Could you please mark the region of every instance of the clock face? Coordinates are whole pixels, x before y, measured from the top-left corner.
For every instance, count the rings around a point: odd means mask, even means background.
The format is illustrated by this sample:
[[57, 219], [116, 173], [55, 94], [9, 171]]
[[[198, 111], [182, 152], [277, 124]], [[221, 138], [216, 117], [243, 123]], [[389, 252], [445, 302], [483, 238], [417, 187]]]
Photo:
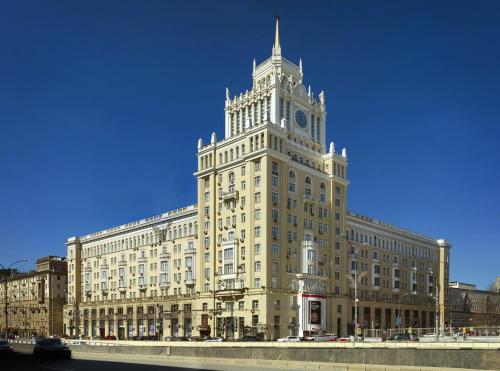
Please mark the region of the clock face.
[[307, 119], [306, 115], [303, 110], [298, 109], [295, 113], [295, 119], [296, 123], [300, 128], [305, 129], [307, 126]]

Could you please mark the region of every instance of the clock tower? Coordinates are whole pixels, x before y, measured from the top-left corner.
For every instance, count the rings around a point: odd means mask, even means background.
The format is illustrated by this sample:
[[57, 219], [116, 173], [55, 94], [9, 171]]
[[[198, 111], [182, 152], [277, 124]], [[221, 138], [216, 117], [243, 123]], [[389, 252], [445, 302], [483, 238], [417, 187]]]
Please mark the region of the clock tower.
[[279, 125], [299, 137], [312, 142], [321, 147], [321, 152], [325, 153], [325, 127], [326, 119], [325, 96], [322, 90], [316, 99], [309, 85], [306, 89], [303, 73], [302, 60], [297, 65], [282, 56], [279, 32], [279, 20], [277, 16], [276, 23], [275, 39], [271, 57], [257, 65], [254, 59], [252, 76], [253, 85], [251, 90], [231, 98], [228, 88], [226, 92], [225, 117], [225, 137], [229, 138], [239, 134], [255, 125], [267, 122]]

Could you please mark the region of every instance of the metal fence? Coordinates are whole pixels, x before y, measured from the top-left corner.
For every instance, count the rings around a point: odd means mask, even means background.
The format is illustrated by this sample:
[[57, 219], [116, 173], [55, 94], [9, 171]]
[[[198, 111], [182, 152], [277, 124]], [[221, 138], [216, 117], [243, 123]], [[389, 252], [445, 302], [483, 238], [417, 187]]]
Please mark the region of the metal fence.
[[[364, 329], [363, 334], [365, 338], [377, 338], [388, 339], [395, 334], [404, 333], [409, 333], [419, 338], [424, 337], [430, 337], [435, 334], [436, 330], [435, 328], [415, 328], [409, 327], [407, 328], [381, 329]], [[465, 336], [468, 337], [481, 337], [500, 336], [500, 327], [466, 327]], [[446, 337], [463, 337], [464, 333], [464, 327], [447, 327], [439, 330], [439, 336]]]

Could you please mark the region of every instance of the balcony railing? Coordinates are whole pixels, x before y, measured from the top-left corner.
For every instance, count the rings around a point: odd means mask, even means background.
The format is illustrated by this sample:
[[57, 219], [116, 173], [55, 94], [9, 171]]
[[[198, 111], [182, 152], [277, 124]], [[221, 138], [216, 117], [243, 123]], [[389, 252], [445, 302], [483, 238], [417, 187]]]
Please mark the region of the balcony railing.
[[233, 190], [235, 191], [224, 192], [222, 195], [222, 197], [224, 201], [228, 201], [238, 199], [239, 193], [237, 190]]

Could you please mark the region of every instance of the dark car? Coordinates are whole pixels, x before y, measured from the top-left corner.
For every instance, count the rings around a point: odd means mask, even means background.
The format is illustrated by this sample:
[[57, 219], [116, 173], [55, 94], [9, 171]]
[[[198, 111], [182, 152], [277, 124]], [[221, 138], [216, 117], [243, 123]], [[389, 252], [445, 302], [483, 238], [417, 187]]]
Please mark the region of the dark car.
[[403, 333], [401, 334], [395, 334], [391, 336], [389, 340], [392, 341], [414, 341], [415, 339], [412, 334], [407, 333]]
[[13, 347], [9, 345], [8, 341], [6, 340], [0, 340], [0, 354], [12, 354], [14, 351]]
[[47, 338], [38, 341], [35, 345], [33, 355], [39, 357], [43, 356], [60, 357], [70, 359], [71, 357], [71, 349], [62, 343], [61, 339], [55, 338]]
[[105, 337], [104, 340], [117, 340], [116, 336], [113, 335], [109, 335]]
[[261, 341], [261, 339], [256, 336], [244, 336], [239, 340], [242, 342], [254, 342]]

